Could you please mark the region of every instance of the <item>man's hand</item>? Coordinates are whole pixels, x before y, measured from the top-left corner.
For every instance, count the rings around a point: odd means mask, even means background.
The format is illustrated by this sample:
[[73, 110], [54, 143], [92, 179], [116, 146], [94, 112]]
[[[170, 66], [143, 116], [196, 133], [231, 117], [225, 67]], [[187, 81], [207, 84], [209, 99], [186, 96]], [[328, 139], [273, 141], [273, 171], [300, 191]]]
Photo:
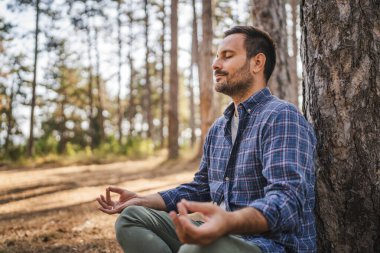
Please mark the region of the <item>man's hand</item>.
[[[128, 191], [128, 190], [112, 186], [110, 186], [106, 188], [106, 198], [102, 195], [100, 195], [97, 199], [98, 203], [102, 206], [98, 208], [98, 209], [105, 213], [110, 214], [120, 213], [122, 210], [128, 206], [138, 204], [139, 200], [139, 199], [136, 193]], [[119, 194], [119, 200], [117, 201], [112, 201], [110, 194], [112, 192]]]
[[[224, 235], [229, 233], [229, 223], [230, 219], [229, 217], [229, 213], [225, 211], [219, 207], [211, 203], [204, 203], [194, 202], [183, 200], [177, 204], [178, 211], [178, 215], [173, 211], [169, 213], [174, 223], [176, 228], [176, 232], [181, 242], [189, 244], [196, 244], [205, 245], [209, 244]], [[195, 212], [199, 212], [203, 214], [204, 218], [204, 223], [198, 227], [192, 223], [188, 215], [188, 211]]]

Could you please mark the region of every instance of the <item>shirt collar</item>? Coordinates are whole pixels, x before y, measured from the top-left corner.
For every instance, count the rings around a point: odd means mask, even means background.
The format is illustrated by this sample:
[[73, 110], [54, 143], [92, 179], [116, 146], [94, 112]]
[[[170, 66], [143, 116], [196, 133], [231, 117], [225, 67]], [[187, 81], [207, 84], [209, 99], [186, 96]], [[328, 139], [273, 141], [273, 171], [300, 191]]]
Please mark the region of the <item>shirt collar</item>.
[[[266, 87], [261, 90], [255, 93], [246, 100], [238, 105], [241, 106], [245, 109], [247, 113], [251, 113], [257, 105], [258, 105], [269, 98], [272, 95], [268, 87]], [[224, 112], [224, 116], [227, 120], [231, 118], [233, 114], [235, 109], [234, 104], [232, 101], [227, 107]]]

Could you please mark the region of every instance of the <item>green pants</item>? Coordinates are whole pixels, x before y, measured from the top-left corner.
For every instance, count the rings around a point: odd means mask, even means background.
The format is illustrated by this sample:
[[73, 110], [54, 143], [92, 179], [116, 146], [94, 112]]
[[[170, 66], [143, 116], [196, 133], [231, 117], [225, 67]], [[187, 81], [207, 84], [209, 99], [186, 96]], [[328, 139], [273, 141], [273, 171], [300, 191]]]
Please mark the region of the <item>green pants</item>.
[[235, 236], [225, 236], [206, 246], [186, 244], [182, 244], [179, 240], [176, 234], [174, 225], [168, 213], [139, 206], [131, 206], [124, 209], [117, 219], [115, 226], [117, 239], [125, 253], [212, 253], [261, 253], [261, 250], [255, 245], [250, 244]]

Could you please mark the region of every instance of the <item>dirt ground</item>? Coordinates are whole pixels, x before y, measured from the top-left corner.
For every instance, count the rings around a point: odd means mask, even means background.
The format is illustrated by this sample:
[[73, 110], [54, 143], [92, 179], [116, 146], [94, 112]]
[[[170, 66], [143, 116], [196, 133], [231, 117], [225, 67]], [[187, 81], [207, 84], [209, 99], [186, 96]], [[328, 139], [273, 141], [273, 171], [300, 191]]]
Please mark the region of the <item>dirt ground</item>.
[[97, 210], [97, 203], [93, 200], [109, 185], [117, 185], [142, 194], [155, 192], [173, 187], [181, 183], [190, 181], [198, 165], [198, 160], [185, 159], [174, 161], [165, 161], [163, 157], [154, 157], [139, 161], [131, 161], [100, 165], [72, 166], [46, 169], [0, 170], [0, 253], [37, 252], [105, 252], [121, 252], [116, 241], [113, 228], [117, 215], [107, 215]]

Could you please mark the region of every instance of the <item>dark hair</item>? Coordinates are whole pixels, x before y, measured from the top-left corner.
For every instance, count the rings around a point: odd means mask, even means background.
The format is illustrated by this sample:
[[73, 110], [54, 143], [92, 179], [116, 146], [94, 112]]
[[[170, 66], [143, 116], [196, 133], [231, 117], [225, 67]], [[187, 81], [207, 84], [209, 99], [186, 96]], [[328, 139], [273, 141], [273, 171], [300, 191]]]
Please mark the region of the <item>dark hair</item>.
[[224, 32], [225, 37], [230, 36], [228, 35], [240, 33], [245, 35], [245, 45], [247, 53], [247, 58], [249, 59], [253, 57], [259, 53], [263, 53], [266, 57], [266, 62], [264, 68], [264, 74], [266, 81], [268, 81], [274, 69], [276, 63], [276, 59], [275, 44], [273, 40], [268, 33], [252, 26], [236, 26]]

